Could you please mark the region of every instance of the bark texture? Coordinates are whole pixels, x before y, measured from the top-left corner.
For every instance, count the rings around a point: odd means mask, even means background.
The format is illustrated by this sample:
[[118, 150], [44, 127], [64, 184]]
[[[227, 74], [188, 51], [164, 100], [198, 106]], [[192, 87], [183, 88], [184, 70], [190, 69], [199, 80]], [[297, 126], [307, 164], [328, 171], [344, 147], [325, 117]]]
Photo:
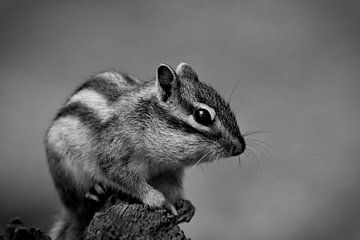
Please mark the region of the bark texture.
[[[173, 215], [164, 209], [152, 209], [140, 203], [135, 202], [131, 203], [118, 198], [110, 197], [106, 204], [95, 214], [88, 227], [86, 234], [86, 240], [112, 240], [133, 239], [148, 240], [146, 239], [185, 240], [189, 240], [177, 224], [190, 221], [194, 214], [195, 209], [189, 200], [179, 200], [175, 206], [178, 212], [178, 216]], [[0, 236], [0, 240], [51, 240], [44, 232], [37, 228], [31, 227], [25, 227], [19, 218], [13, 218], [6, 227], [4, 236]]]

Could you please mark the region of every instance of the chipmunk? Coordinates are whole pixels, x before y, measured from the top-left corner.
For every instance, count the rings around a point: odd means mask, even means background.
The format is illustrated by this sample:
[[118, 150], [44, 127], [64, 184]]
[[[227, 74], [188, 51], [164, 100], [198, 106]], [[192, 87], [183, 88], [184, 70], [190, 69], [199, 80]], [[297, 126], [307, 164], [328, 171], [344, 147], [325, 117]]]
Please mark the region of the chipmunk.
[[143, 82], [131, 76], [115, 71], [107, 71], [96, 75], [76, 89], [59, 111], [46, 133], [45, 142], [49, 168], [62, 204], [62, 215], [51, 231], [53, 240], [84, 239], [84, 230], [94, 214], [85, 204], [87, 194], [94, 185], [99, 183], [106, 188], [127, 193], [150, 207], [158, 208], [168, 206], [174, 211], [174, 204], [177, 199], [183, 198], [182, 178], [186, 167], [202, 162], [239, 155], [245, 150], [245, 141], [239, 129], [235, 116], [228, 103], [210, 86], [200, 81], [196, 72], [187, 63], [180, 63], [174, 71], [168, 64], [161, 64], [157, 67], [155, 79]]

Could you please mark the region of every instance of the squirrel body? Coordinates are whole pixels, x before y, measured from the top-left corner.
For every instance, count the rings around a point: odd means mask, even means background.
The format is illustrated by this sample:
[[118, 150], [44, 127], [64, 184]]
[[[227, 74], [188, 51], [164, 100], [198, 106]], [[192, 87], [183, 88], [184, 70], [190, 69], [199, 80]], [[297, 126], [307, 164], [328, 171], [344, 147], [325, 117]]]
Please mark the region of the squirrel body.
[[245, 143], [238, 126], [235, 117], [228, 104], [213, 88], [199, 81], [197, 74], [189, 65], [182, 63], [175, 70], [163, 63], [157, 69], [155, 79], [144, 82], [125, 74], [114, 71], [108, 71], [96, 75], [78, 87], [58, 112], [47, 132], [45, 138], [46, 150], [49, 168], [62, 204], [62, 212], [51, 232], [53, 240], [83, 239], [84, 230], [95, 212], [87, 206], [85, 195], [94, 184], [100, 183], [107, 188], [129, 194], [150, 207], [173, 206], [176, 200], [183, 198], [182, 180], [185, 168], [201, 161], [211, 161], [215, 159], [239, 155], [245, 150]]

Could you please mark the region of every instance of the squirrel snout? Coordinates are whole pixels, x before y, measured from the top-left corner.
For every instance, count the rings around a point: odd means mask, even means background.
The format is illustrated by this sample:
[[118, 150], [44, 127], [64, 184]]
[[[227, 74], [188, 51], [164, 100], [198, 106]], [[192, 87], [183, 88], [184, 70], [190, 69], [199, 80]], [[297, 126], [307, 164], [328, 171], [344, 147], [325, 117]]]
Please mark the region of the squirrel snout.
[[237, 156], [244, 152], [246, 147], [246, 145], [245, 141], [243, 137], [240, 137], [239, 139], [233, 142], [233, 147], [232, 147], [230, 152], [231, 154], [231, 156]]

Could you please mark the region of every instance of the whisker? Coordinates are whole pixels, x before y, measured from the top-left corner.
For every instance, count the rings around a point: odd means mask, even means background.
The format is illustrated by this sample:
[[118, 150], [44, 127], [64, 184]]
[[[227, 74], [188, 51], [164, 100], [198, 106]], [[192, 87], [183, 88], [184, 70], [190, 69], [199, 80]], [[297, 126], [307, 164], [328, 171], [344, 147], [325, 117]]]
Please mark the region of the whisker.
[[252, 155], [255, 163], [256, 167], [262, 176], [262, 170], [261, 165], [258, 158], [256, 156], [254, 152], [250, 149], [252, 147], [248, 148], [249, 154]]
[[259, 143], [251, 141], [248, 141], [248, 144], [252, 144], [258, 147], [258, 150], [261, 150], [265, 156], [266, 155], [269, 158], [271, 158], [273, 155], [271, 151], [269, 150], [264, 146]]
[[265, 152], [264, 154], [263, 150], [264, 152], [264, 148], [260, 145], [254, 142], [250, 142], [252, 143], [248, 143], [249, 146], [253, 148], [258, 152], [265, 158], [263, 159], [267, 159], [269, 158], [265, 153], [266, 153], [270, 156], [272, 155], [270, 154], [266, 151]]
[[248, 154], [248, 151], [244, 151], [243, 155], [244, 154], [246, 158], [246, 159], [251, 161], [251, 160]]
[[199, 165], [200, 168], [203, 174], [206, 175], [206, 173], [202, 165]]
[[195, 164], [190, 170], [189, 173], [190, 174], [193, 170], [200, 162], [201, 160], [205, 158], [205, 157], [211, 153], [211, 151], [209, 151], [209, 152], [203, 155]]
[[246, 138], [246, 142], [247, 141], [257, 142], [263, 144], [268, 147], [274, 150], [277, 150], [276, 147], [273, 146], [269, 144], [264, 141], [257, 139], [250, 138]]
[[248, 152], [251, 150], [247, 149], [243, 152], [244, 159], [243, 157], [243, 160], [249, 161], [253, 163], [256, 163], [256, 160], [253, 158], [255, 157]]
[[234, 86], [231, 91], [231, 92], [230, 96], [228, 100], [229, 104], [231, 102], [232, 96], [234, 92], [239, 84], [241, 80], [242, 79], [239, 79]]
[[270, 130], [264, 129], [259, 129], [257, 130], [250, 130], [243, 133], [242, 135], [245, 137], [258, 134], [268, 133], [272, 133], [275, 132]]
[[246, 160], [249, 161], [254, 161], [250, 155], [249, 157], [248, 149], [246, 149], [243, 153], [244, 157], [246, 157]]
[[243, 153], [247, 155], [246, 156], [249, 160], [250, 161], [253, 163], [255, 163], [254, 155], [249, 152], [251, 151], [250, 148], [246, 148], [245, 152]]
[[239, 168], [241, 168], [241, 161], [240, 156], [236, 157], [238, 158]]

